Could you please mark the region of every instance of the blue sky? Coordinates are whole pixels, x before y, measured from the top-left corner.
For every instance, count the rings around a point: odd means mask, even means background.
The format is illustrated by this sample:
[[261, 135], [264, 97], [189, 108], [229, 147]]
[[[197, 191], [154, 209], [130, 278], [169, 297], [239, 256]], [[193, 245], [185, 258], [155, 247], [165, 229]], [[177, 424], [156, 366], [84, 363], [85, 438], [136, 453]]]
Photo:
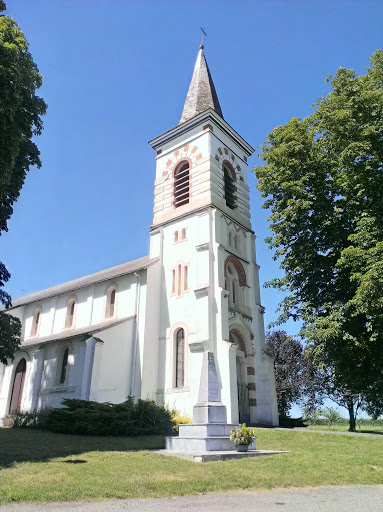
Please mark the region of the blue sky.
[[[252, 223], [257, 235], [257, 251], [262, 283], [280, 274], [279, 267], [263, 240], [268, 235], [267, 212], [261, 209], [262, 200], [255, 188], [256, 182], [251, 168], [259, 163], [259, 148], [275, 125], [286, 123], [291, 117], [308, 115], [316, 98], [329, 92], [330, 86], [323, 79], [343, 65], [364, 74], [373, 50], [383, 47], [382, 35], [383, 3], [379, 1], [286, 1], [223, 1], [33, 0], [7, 0], [8, 14], [18, 22], [30, 42], [30, 50], [44, 78], [40, 94], [48, 104], [43, 135], [37, 139], [43, 162], [41, 170], [32, 169], [29, 174], [6, 233], [0, 239], [1, 258], [13, 275], [6, 289], [16, 298], [147, 254], [152, 213], [155, 154], [146, 142], [178, 123], [200, 43], [200, 25], [206, 28], [205, 52], [225, 118], [257, 151], [249, 161]], [[262, 294], [267, 323], [275, 319], [275, 309], [280, 297], [275, 290], [263, 289]], [[290, 321], [285, 328], [291, 334], [297, 333], [299, 326]]]

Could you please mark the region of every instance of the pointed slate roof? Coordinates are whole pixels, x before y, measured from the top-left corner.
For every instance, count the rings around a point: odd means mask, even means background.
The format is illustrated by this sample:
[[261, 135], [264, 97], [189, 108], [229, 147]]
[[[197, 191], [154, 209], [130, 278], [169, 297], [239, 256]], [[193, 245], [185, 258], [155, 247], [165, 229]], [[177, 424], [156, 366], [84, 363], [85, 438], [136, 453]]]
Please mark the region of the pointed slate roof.
[[181, 118], [179, 124], [183, 123], [191, 119], [206, 110], [212, 108], [223, 118], [222, 112], [214, 85], [205, 57], [203, 50], [203, 45], [201, 45], [197, 58], [189, 88], [186, 98]]

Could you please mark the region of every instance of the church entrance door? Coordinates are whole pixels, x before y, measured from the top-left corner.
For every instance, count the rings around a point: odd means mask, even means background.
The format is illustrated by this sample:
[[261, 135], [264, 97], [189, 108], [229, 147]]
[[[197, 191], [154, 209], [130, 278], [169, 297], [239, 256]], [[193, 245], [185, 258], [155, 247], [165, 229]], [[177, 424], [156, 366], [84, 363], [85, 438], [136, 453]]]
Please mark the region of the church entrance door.
[[26, 361], [23, 357], [19, 362], [16, 368], [13, 385], [11, 399], [10, 403], [9, 412], [20, 411], [24, 384], [26, 368]]
[[236, 358], [237, 376], [238, 403], [239, 419], [239, 424], [245, 423], [248, 425], [250, 421], [249, 398], [249, 394], [247, 385], [243, 383], [243, 365], [239, 357]]

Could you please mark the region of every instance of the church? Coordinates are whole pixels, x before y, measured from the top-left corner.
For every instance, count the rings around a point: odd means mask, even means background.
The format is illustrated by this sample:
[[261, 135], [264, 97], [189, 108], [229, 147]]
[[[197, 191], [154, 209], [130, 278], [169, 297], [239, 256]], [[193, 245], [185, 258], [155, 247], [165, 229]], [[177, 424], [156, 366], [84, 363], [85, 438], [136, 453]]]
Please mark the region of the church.
[[15, 410], [29, 411], [45, 407], [60, 407], [62, 400], [68, 398], [117, 403], [125, 401], [128, 396], [154, 400], [191, 416], [193, 407], [197, 403], [203, 353], [213, 351], [221, 395], [229, 423], [278, 425], [278, 416], [273, 361], [265, 352], [265, 336], [255, 249], [255, 237], [250, 220], [249, 188], [247, 184], [247, 159], [255, 151], [224, 119], [212, 78], [201, 44], [179, 124], [150, 141], [156, 160], [153, 219], [150, 229], [150, 255], [14, 300], [10, 313], [22, 321], [21, 344], [13, 360], [6, 365], [0, 364], [0, 419]]

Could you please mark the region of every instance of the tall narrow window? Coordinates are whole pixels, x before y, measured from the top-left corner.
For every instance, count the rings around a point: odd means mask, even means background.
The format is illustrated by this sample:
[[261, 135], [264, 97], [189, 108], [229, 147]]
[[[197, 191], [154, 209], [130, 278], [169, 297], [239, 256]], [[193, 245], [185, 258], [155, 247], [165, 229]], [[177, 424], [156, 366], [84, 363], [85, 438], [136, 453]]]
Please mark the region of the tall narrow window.
[[188, 287], [188, 267], [186, 264], [184, 267], [184, 276], [183, 287], [183, 291], [187, 291]]
[[67, 370], [68, 360], [69, 350], [67, 347], [63, 355], [61, 366], [60, 378], [59, 383], [61, 385], [65, 383], [66, 376]]
[[229, 297], [229, 302], [234, 306], [237, 302], [237, 297], [236, 280], [237, 274], [235, 269], [233, 265], [228, 263], [227, 268], [227, 273], [226, 275], [228, 291], [230, 292]]
[[179, 235], [178, 231], [179, 230], [175, 231], [174, 236], [174, 243], [177, 243], [178, 241]]
[[236, 282], [234, 279], [232, 282], [232, 300], [233, 304], [236, 304], [237, 302], [237, 287]]
[[73, 326], [74, 321], [75, 305], [75, 298], [74, 300], [73, 298], [68, 301], [67, 306], [66, 318], [65, 323], [65, 328], [72, 328]]
[[31, 331], [30, 336], [36, 336], [38, 332], [39, 325], [40, 319], [40, 309], [36, 309], [33, 316], [32, 323]]
[[175, 207], [178, 207], [188, 203], [189, 201], [189, 162], [183, 162], [176, 168], [174, 176], [174, 201]]
[[235, 173], [228, 164], [223, 164], [224, 178], [224, 195], [226, 204], [229, 208], [234, 209], [236, 205], [235, 202], [235, 194], [236, 190], [235, 181]]
[[116, 288], [114, 287], [110, 287], [107, 292], [106, 308], [105, 313], [105, 318], [110, 318], [115, 316], [116, 310]]
[[176, 271], [174, 268], [172, 271], [172, 294], [175, 294], [176, 290]]
[[183, 387], [185, 382], [185, 340], [184, 329], [180, 328], [176, 333], [175, 362], [175, 386], [178, 388]]
[[178, 278], [177, 294], [179, 297], [182, 293], [182, 266], [180, 263], [178, 266], [177, 278]]
[[181, 240], [186, 240], [186, 228], [183, 228], [181, 232]]

